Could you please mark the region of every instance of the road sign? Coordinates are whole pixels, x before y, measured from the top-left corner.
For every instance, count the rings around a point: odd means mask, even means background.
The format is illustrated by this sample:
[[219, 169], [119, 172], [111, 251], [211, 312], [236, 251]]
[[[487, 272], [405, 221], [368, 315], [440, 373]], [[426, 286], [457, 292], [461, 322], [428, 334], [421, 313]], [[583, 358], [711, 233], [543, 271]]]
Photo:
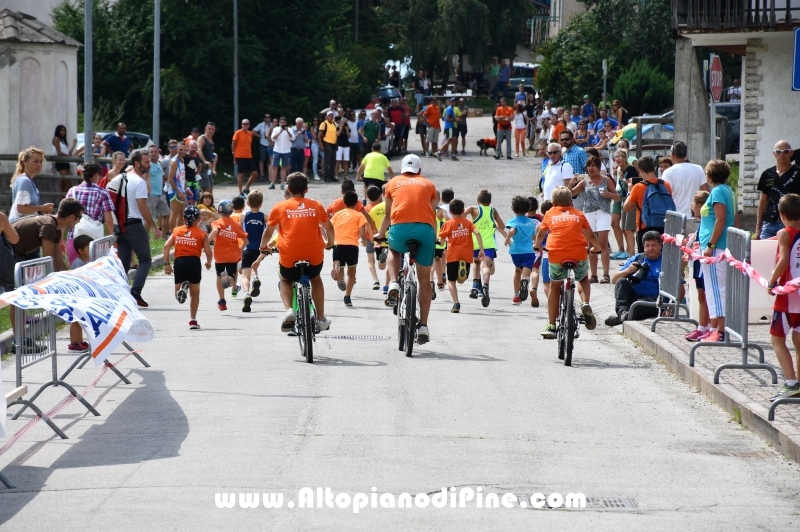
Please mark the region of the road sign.
[[709, 77], [710, 81], [709, 83], [710, 89], [714, 102], [719, 102], [722, 94], [723, 84], [722, 65], [719, 56], [713, 55], [710, 62]]
[[800, 91], [800, 28], [795, 28], [794, 35], [794, 54], [793, 61], [792, 84], [792, 91]]

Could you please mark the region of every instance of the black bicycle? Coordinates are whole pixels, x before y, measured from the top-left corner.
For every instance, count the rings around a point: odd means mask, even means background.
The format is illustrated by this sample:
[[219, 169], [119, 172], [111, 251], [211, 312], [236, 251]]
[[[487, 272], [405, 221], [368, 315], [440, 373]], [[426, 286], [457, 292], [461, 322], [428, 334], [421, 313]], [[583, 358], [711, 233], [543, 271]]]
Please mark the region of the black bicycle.
[[311, 285], [309, 277], [305, 273], [305, 269], [311, 264], [307, 261], [299, 261], [294, 264], [300, 270], [300, 281], [293, 284], [293, 305], [296, 315], [296, 328], [302, 354], [308, 363], [313, 363], [313, 345], [315, 341], [315, 335], [317, 331], [317, 317], [316, 312], [311, 295]]
[[[412, 357], [414, 344], [416, 340], [417, 328], [419, 322], [418, 287], [418, 280], [416, 267], [418, 250], [421, 242], [417, 240], [410, 240], [406, 242], [408, 253], [404, 255], [398, 277], [399, 291], [397, 300], [393, 303], [387, 299], [387, 305], [393, 306], [393, 312], [398, 318], [398, 349], [405, 352], [406, 357]], [[376, 243], [387, 240], [375, 238]]]
[[580, 334], [578, 328], [578, 323], [584, 318], [576, 316], [574, 305], [575, 278], [574, 271], [577, 262], [571, 261], [566, 261], [561, 264], [562, 268], [567, 269], [567, 275], [561, 284], [559, 296], [559, 312], [557, 322], [558, 358], [564, 360], [564, 366], [571, 366], [574, 339], [578, 338]]

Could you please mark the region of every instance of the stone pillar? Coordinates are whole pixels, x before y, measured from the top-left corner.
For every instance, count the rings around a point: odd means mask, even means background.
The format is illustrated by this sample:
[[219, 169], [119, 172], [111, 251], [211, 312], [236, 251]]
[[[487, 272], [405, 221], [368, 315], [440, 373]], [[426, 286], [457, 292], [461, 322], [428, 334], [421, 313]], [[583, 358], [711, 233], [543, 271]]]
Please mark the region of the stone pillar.
[[694, 163], [704, 166], [710, 158], [709, 102], [702, 76], [702, 63], [698, 61], [697, 55], [690, 39], [678, 36], [676, 40], [674, 99], [674, 139], [687, 143], [689, 159]]
[[742, 155], [742, 161], [739, 185], [743, 213], [754, 218], [760, 194], [755, 190], [758, 180], [757, 169], [758, 165], [756, 160], [760, 154], [761, 136], [758, 129], [764, 126], [763, 113], [764, 109], [763, 100], [764, 92], [762, 87], [763, 77], [761, 73], [762, 58], [767, 52], [767, 45], [763, 44], [762, 39], [748, 39], [744, 64], [743, 95], [743, 126], [740, 147]]

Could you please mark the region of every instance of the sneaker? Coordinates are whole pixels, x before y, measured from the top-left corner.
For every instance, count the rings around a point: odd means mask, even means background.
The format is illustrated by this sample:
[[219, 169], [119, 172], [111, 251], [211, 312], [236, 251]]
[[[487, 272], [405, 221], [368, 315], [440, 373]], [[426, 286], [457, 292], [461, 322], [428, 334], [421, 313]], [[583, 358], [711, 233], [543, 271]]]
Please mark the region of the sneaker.
[[430, 158], [431, 156], [431, 152], [424, 152], [423, 154], [425, 157]]
[[701, 331], [700, 329], [696, 329], [690, 333], [686, 334], [685, 337], [686, 340], [692, 342], [696, 342], [700, 341], [700, 338], [708, 332], [706, 331]]
[[461, 307], [460, 303], [454, 303], [452, 309], [451, 308], [451, 313], [460, 313], [460, 309]]
[[509, 154], [506, 158], [509, 160], [512, 160], [512, 158]]
[[293, 328], [287, 333], [288, 336], [293, 337], [297, 337], [298, 335], [297, 331], [295, 327], [291, 327]]
[[197, 321], [198, 320], [190, 320], [189, 323], [189, 329], [192, 330], [196, 330], [200, 329], [200, 327]]
[[384, 295], [385, 297], [388, 293], [388, 286], [383, 286], [382, 288], [382, 292]]
[[274, 183], [273, 184], [269, 184], [271, 185], [267, 188], [270, 190], [274, 190], [276, 188]]
[[289, 309], [285, 310], [285, 314], [281, 326], [281, 332], [286, 333], [293, 329], [295, 325], [296, 319], [296, 315], [294, 309]]
[[482, 288], [482, 294], [481, 303], [484, 308], [488, 307], [490, 303], [489, 290], [489, 289], [488, 285], [484, 285]]
[[388, 287], [387, 298], [389, 302], [392, 306], [396, 305], [398, 299], [399, 293], [399, 283], [395, 282], [391, 282]]
[[452, 160], [450, 161], [459, 161], [459, 160], [455, 155], [451, 155], [450, 159]]
[[344, 277], [344, 271], [341, 271], [341, 277], [337, 282], [337, 284], [338, 288], [342, 291], [346, 291], [347, 286], [346, 281]]
[[70, 354], [82, 354], [88, 352], [89, 348], [89, 344], [85, 342], [76, 342], [68, 344], [67, 351]]
[[704, 336], [700, 341], [705, 342], [725, 342], [724, 335], [721, 331], [714, 331], [709, 334]]
[[250, 192], [250, 190], [248, 189], [244, 189], [242, 192], [241, 197], [244, 199], [246, 199]]
[[315, 181], [320, 181], [321, 179], [319, 175], [315, 175], [314, 178]]
[[373, 284], [372, 289], [375, 290], [380, 290], [381, 287], [380, 282], [376, 281]]
[[790, 386], [788, 384], [784, 383], [783, 387], [779, 390], [777, 394], [771, 397], [770, 400], [772, 403], [778, 399], [796, 397], [800, 396], [800, 382], [796, 382], [794, 385]]
[[384, 247], [380, 249], [380, 252], [378, 256], [378, 259], [381, 264], [386, 263], [388, 255], [388, 248]]
[[256, 297], [260, 295], [260, 287], [261, 283], [257, 276], [253, 280], [252, 285], [252, 289], [250, 293], [251, 297]]
[[613, 315], [605, 319], [605, 325], [611, 327], [617, 326], [622, 324], [623, 323], [619, 315]]
[[495, 160], [499, 160], [500, 158], [500, 156], [499, 155], [495, 155], [494, 158]]
[[523, 279], [522, 281], [521, 279], [520, 290], [519, 295], [520, 301], [525, 301], [527, 298], [528, 294], [528, 290], [529, 280], [527, 279]]
[[441, 155], [437, 152], [435, 153], [434, 154], [434, 155], [438, 161], [442, 161]]
[[537, 292], [535, 289], [531, 289], [529, 293], [530, 297], [531, 305], [534, 309], [539, 307], [539, 301], [538, 297]]
[[221, 311], [225, 311], [227, 310], [226, 301], [225, 299], [220, 299], [218, 302], [218, 309]]
[[548, 324], [545, 328], [540, 334], [545, 339], [555, 339], [557, 334], [556, 328], [554, 324]]
[[350, 307], [354, 306], [352, 304], [351, 297], [349, 296], [344, 296], [344, 298], [343, 298], [345, 306]]
[[238, 285], [237, 285], [232, 288], [231, 294], [233, 298], [237, 298], [238, 294], [238, 293], [241, 289], [242, 288]]
[[581, 312], [584, 318], [584, 324], [587, 330], [594, 330], [596, 327], [596, 319], [592, 311], [591, 305], [588, 302], [581, 305]]
[[433, 281], [431, 281], [431, 300], [435, 300], [437, 296], [436, 287], [436, 283]]
[[465, 280], [468, 274], [467, 265], [466, 261], [460, 260], [458, 264], [458, 280]]
[[512, 299], [512, 304], [516, 306], [519, 306], [521, 303], [521, 301], [520, 297], [516, 296], [515, 295]]
[[331, 320], [327, 318], [322, 318], [324, 319], [316, 319], [317, 328], [320, 332], [321, 331], [329, 330], [331, 324]]
[[181, 304], [185, 303], [187, 298], [190, 285], [188, 281], [184, 281], [179, 289], [176, 293], [176, 297], [177, 301]]
[[424, 344], [430, 341], [430, 335], [428, 327], [425, 325], [420, 325], [417, 330], [417, 343], [420, 345]]
[[248, 293], [246, 293], [244, 298], [244, 302], [243, 306], [242, 311], [247, 313], [251, 312], [252, 296]]
[[144, 301], [140, 295], [133, 295], [134, 298], [138, 306], [138, 307], [147, 308], [149, 307], [149, 304], [145, 301]]
[[283, 184], [280, 185], [280, 190], [284, 190], [285, 189], [285, 185]]
[[472, 299], [478, 299], [479, 292], [481, 291], [480, 287], [476, 286], [473, 286], [470, 291], [469, 296]]

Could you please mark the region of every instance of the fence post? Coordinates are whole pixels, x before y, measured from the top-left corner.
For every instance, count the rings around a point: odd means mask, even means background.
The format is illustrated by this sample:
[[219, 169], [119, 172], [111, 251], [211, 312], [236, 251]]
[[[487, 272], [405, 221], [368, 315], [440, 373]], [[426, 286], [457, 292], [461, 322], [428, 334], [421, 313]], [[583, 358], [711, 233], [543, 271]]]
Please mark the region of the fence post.
[[[689, 365], [694, 367], [695, 351], [701, 347], [735, 347], [741, 350], [742, 358], [741, 364], [729, 363], [723, 364], [716, 368], [713, 380], [714, 384], [719, 384], [719, 376], [722, 371], [728, 369], [742, 369], [746, 370], [765, 369], [771, 373], [773, 384], [777, 384], [777, 375], [775, 370], [771, 365], [764, 363], [764, 352], [760, 345], [748, 342], [749, 289], [750, 277], [735, 268], [730, 263], [726, 263], [725, 312], [725, 342], [699, 342], [692, 347], [689, 354]], [[750, 233], [736, 228], [727, 228], [727, 253], [737, 260], [744, 262], [750, 262]], [[759, 362], [754, 364], [748, 362], [748, 349], [755, 349], [759, 355]]]

